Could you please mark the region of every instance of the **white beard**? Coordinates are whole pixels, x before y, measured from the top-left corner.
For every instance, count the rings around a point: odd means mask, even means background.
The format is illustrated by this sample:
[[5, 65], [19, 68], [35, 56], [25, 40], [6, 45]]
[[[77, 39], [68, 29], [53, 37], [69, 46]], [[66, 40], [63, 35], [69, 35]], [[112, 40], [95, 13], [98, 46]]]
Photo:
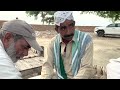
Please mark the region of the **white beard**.
[[10, 56], [13, 62], [16, 63], [18, 61], [16, 57], [16, 51], [14, 45], [15, 47], [15, 43], [13, 42], [12, 41], [10, 45], [6, 50], [6, 51], [8, 55], [9, 56]]

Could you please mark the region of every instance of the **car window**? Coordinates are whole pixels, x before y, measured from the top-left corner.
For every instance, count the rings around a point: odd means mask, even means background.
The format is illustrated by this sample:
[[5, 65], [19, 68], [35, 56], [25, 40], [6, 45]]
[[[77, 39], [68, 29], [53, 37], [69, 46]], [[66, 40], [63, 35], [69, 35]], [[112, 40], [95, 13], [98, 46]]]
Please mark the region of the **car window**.
[[106, 27], [115, 27], [117, 25], [113, 24], [111, 24]]
[[118, 23], [118, 27], [120, 27], [120, 23]]
[[115, 27], [118, 27], [118, 24], [115, 24]]

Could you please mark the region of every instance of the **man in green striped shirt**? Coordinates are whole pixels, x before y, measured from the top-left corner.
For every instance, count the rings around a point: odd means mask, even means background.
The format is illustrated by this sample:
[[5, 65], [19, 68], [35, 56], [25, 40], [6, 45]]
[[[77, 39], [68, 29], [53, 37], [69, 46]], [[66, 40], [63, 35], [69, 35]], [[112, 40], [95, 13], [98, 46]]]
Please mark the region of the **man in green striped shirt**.
[[92, 73], [93, 55], [93, 42], [91, 36], [88, 34], [75, 29], [75, 22], [71, 11], [58, 11], [54, 13], [55, 26], [55, 30], [59, 33], [51, 40], [47, 49], [47, 54], [48, 56], [44, 63], [42, 67], [41, 76], [42, 79], [89, 79], [93, 77]]

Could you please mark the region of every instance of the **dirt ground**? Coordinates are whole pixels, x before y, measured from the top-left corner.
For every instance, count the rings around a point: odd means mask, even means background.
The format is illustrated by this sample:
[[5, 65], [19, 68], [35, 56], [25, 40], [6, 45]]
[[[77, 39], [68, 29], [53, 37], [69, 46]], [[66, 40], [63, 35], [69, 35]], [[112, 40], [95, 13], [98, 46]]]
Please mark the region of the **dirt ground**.
[[[105, 67], [109, 61], [109, 59], [117, 58], [120, 57], [120, 37], [109, 36], [103, 37], [99, 37], [97, 36], [93, 33], [86, 32], [88, 33], [92, 36], [93, 40], [94, 52], [93, 59], [93, 63], [94, 65], [103, 66]], [[44, 57], [45, 56], [44, 58], [46, 58], [47, 55], [46, 52], [47, 49], [46, 48], [48, 44], [48, 43], [53, 36], [55, 36], [56, 33], [54, 31], [44, 32], [46, 31], [42, 32], [41, 33], [40, 37], [37, 38], [37, 40], [40, 44], [40, 45], [44, 46], [45, 50], [44, 55], [45, 53]]]
[[120, 57], [120, 36], [118, 37], [114, 36], [110, 36], [100, 37], [97, 36], [93, 33], [91, 33], [91, 34], [93, 38], [94, 53], [93, 58], [93, 63], [94, 65], [103, 66], [105, 67], [109, 62], [110, 59], [116, 58]]

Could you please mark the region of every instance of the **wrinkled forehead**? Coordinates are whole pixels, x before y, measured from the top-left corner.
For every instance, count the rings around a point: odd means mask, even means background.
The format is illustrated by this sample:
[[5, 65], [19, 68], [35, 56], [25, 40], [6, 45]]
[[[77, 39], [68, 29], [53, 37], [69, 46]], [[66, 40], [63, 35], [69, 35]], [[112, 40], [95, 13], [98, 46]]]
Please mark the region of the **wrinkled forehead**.
[[67, 26], [71, 24], [74, 24], [75, 22], [76, 21], [66, 19], [63, 23], [60, 23], [60, 26]]

